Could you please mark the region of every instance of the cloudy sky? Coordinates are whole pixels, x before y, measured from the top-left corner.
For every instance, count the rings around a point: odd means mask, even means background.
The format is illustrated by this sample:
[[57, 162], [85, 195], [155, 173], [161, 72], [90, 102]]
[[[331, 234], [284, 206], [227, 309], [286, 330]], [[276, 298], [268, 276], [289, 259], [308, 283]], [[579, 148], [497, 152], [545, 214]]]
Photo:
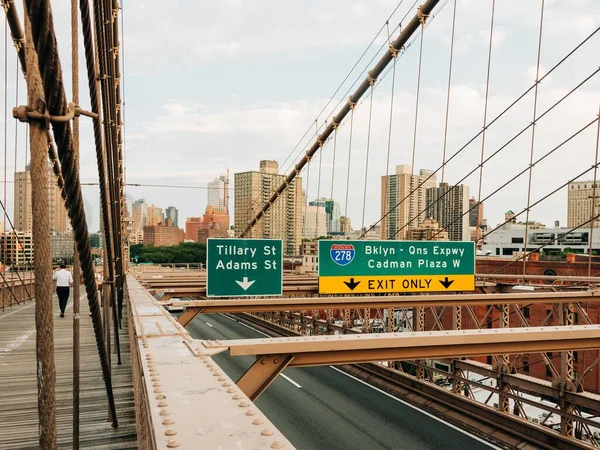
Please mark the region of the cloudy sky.
[[[258, 169], [259, 159], [279, 160], [283, 173], [315, 139], [315, 126], [321, 128], [369, 67], [378, 59], [390, 36], [396, 38], [398, 23], [415, 14], [414, 1], [373, 0], [364, 2], [337, 0], [242, 1], [124, 0], [125, 147], [127, 183], [203, 186], [229, 169], [231, 174]], [[380, 177], [386, 173], [391, 96], [394, 100], [390, 153], [390, 172], [396, 164], [411, 164], [412, 155], [420, 39], [416, 38], [397, 62], [394, 92], [390, 70], [374, 89], [368, 160], [369, 98], [364, 100], [355, 111], [348, 183], [349, 120], [338, 130], [335, 167], [332, 141], [324, 147], [319, 178], [319, 156], [313, 160], [309, 173], [302, 173], [309, 198], [330, 194], [333, 176], [333, 195], [358, 229], [362, 222], [363, 198], [366, 191], [365, 226], [380, 218]], [[458, 0], [446, 156], [454, 154], [482, 129], [492, 0]], [[535, 82], [541, 0], [497, 0], [495, 13], [488, 112], [488, 123]], [[415, 168], [438, 169], [442, 160], [453, 2], [441, 2], [423, 35], [421, 90], [415, 151]], [[540, 73], [548, 71], [600, 25], [600, 3], [594, 0], [545, 0]], [[600, 75], [594, 76], [536, 124], [534, 147], [534, 161], [595, 119], [600, 105]], [[597, 128], [594, 124], [533, 168], [531, 199], [532, 203], [594, 164]], [[538, 116], [599, 68], [600, 58], [600, 31], [539, 85], [537, 108]], [[529, 129], [483, 166], [482, 199], [528, 166], [533, 136]], [[127, 194], [161, 207], [178, 206], [181, 219], [202, 214], [208, 198], [204, 189], [128, 187]], [[533, 91], [488, 129], [483, 152], [488, 157], [533, 120]], [[527, 173], [485, 202], [485, 215], [491, 224], [500, 222], [505, 210], [521, 211], [527, 204]], [[70, 60], [69, 1], [52, 1], [67, 89], [70, 93]], [[483, 140], [477, 138], [446, 167], [445, 180], [456, 184], [480, 163]], [[566, 189], [533, 208], [530, 218], [550, 224], [557, 220], [566, 225]], [[97, 182], [91, 124], [82, 121], [82, 181]], [[8, 108], [16, 104], [16, 58], [12, 47], [8, 57]], [[7, 124], [7, 179], [13, 180], [15, 123], [11, 118]], [[98, 187], [86, 186], [83, 191], [92, 212], [91, 230], [98, 229]], [[17, 168], [21, 171], [25, 163], [25, 128], [17, 125]], [[464, 181], [477, 198], [479, 187], [479, 169]], [[7, 210], [12, 214], [12, 184], [7, 185]], [[82, 82], [82, 106], [89, 105], [88, 94]], [[19, 89], [19, 103], [26, 102], [22, 80]], [[81, 79], [85, 80], [83, 57]]]

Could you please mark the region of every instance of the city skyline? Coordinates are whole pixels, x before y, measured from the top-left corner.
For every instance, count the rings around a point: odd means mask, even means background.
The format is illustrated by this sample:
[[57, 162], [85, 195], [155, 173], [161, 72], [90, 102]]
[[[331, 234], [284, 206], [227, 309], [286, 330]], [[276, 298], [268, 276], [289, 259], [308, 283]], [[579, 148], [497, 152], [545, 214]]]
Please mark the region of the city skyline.
[[[253, 159], [277, 159], [288, 174], [291, 161], [284, 162], [322, 109], [393, 8], [384, 0], [349, 7], [338, 1], [325, 4], [309, 1], [301, 11], [287, 4], [278, 9], [278, 20], [289, 20], [293, 28], [284, 30], [247, 26], [248, 13], [260, 23], [271, 23], [273, 11], [257, 18], [249, 6], [232, 3], [191, 5], [193, 13], [165, 17], [159, 3], [124, 5], [131, 21], [125, 32], [128, 64], [123, 79], [126, 90], [125, 165], [128, 183], [203, 186], [229, 170], [234, 174], [254, 166]], [[449, 155], [460, 149], [481, 127], [485, 88], [485, 66], [488, 24], [476, 19], [489, 12], [488, 5], [479, 2], [462, 9], [456, 32], [456, 70], [454, 74], [447, 148]], [[493, 117], [532, 84], [534, 76], [538, 22], [531, 20], [538, 6], [510, 1], [497, 5], [497, 28], [492, 66], [494, 73], [490, 84], [489, 117]], [[438, 168], [441, 163], [451, 8], [446, 6], [437, 16], [424, 41], [424, 75], [414, 167]], [[348, 123], [340, 126], [335, 180], [332, 188], [332, 148], [324, 147], [320, 193], [339, 199], [341, 212], [361, 223], [368, 108], [362, 106], [356, 110], [353, 150], [356, 160], [350, 169], [351, 184], [346, 205], [346, 156], [348, 147]], [[548, 4], [541, 60], [543, 74], [600, 22], [600, 5], [587, 3], [588, 16], [579, 18], [572, 8], [559, 3]], [[402, 139], [413, 132], [418, 47], [415, 43], [401, 59], [395, 96], [394, 126], [391, 144], [392, 160], [411, 161], [412, 139]], [[570, 114], [549, 114], [536, 127], [536, 156], [546, 151], [598, 112], [586, 99], [599, 97], [599, 82], [593, 79], [574, 94], [565, 106]], [[374, 98], [370, 170], [366, 199], [380, 190], [375, 175], [385, 174], [391, 76], [387, 76]], [[593, 153], [593, 138], [587, 132], [565, 147], [570, 159], [551, 157], [535, 168], [531, 198], [538, 199], [557, 184], [551, 175], [556, 169], [568, 176], [578, 173], [578, 163]], [[568, 71], [561, 67], [539, 85], [539, 111], [545, 109], [587, 75], [594, 60], [594, 46], [586, 45], [573, 58]], [[177, 197], [181, 217], [197, 216], [206, 206], [206, 190], [126, 186], [126, 193], [135, 198], [147, 197], [166, 208]], [[483, 198], [506, 180], [505, 174], [517, 172], [529, 164], [520, 146], [511, 146], [483, 168]], [[532, 118], [529, 100], [489, 130], [484, 151], [488, 156]], [[171, 49], [176, 40], [198, 28], [189, 17], [228, 18], [225, 42], [212, 21], [205, 24], [193, 49], [184, 59], [174, 60]], [[525, 177], [485, 202], [489, 223], [499, 222], [505, 209], [523, 210], [523, 203], [511, 204], [515, 194], [527, 188]], [[543, 222], [567, 222], [567, 192], [565, 188], [531, 212]], [[97, 182], [93, 137], [86, 130], [81, 143], [81, 181]], [[448, 164], [444, 181], [450, 184], [463, 183], [478, 191], [478, 171], [468, 179], [460, 181], [475, 163], [466, 166], [462, 155]], [[69, 53], [69, 5], [59, 2], [54, 6], [60, 55]], [[89, 230], [99, 230], [98, 186], [83, 186], [83, 194], [94, 210]], [[8, 58], [8, 97], [11, 107], [15, 99], [16, 58]], [[157, 92], [153, 102], [146, 100], [146, 92], [168, 74], [174, 82]], [[379, 218], [379, 204], [367, 203], [365, 223], [371, 224]], [[242, 62], [247, 69], [243, 78], [225, 69], [231, 61]], [[160, 17], [166, 41], [157, 39], [157, 33], [145, 25]], [[303, 186], [311, 198], [320, 190], [315, 169], [308, 187]], [[477, 159], [482, 147], [478, 139], [463, 154]], [[9, 157], [7, 172], [22, 171], [26, 161], [21, 157], [16, 166]], [[12, 118], [7, 135], [9, 149], [14, 145]], [[13, 212], [13, 193], [9, 189], [5, 207]], [[291, 32], [295, 38], [294, 50], [283, 44]], [[19, 132], [17, 145], [22, 156], [26, 140]], [[89, 110], [89, 97], [82, 95], [81, 107]], [[65, 89], [70, 90], [70, 72], [65, 70]], [[513, 22], [515, 7], [525, 19]], [[19, 89], [19, 104], [25, 104], [25, 90]], [[260, 149], [260, 158], [256, 158], [246, 149]], [[511, 58], [511, 68], [501, 66], [504, 58]], [[279, 71], [277, 79], [267, 76], [275, 67]], [[149, 67], [150, 55], [162, 63]], [[478, 66], [466, 69], [470, 60], [479, 60]], [[399, 23], [401, 17], [394, 16], [389, 23]], [[85, 66], [81, 66], [81, 79], [85, 79]], [[510, 35], [505, 32], [508, 22], [512, 26]], [[380, 36], [377, 46], [388, 38]], [[82, 120], [84, 130], [91, 122]], [[311, 68], [321, 67], [318, 75]], [[353, 33], [342, 32], [351, 26]]]

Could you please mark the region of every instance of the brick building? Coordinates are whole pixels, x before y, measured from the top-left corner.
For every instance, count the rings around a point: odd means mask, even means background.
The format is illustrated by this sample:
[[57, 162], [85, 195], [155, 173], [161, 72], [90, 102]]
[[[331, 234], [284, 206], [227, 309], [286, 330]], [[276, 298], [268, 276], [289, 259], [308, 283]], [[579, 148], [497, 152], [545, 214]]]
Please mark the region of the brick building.
[[[534, 275], [587, 276], [588, 272], [587, 258], [580, 257], [581, 261], [570, 262], [562, 261], [527, 261], [527, 273]], [[574, 362], [576, 378], [586, 392], [600, 393], [600, 373], [595, 366], [588, 370], [600, 355], [597, 350], [574, 352]], [[479, 274], [515, 274], [515, 280], [502, 280], [507, 284], [500, 286], [500, 291], [517, 292], [511, 288], [518, 283], [523, 269], [522, 261], [507, 265], [510, 261], [503, 259], [477, 258], [475, 271]], [[531, 304], [521, 305], [521, 313], [529, 326], [555, 326], [560, 325], [561, 304]], [[510, 361], [517, 372], [552, 382], [552, 373], [543, 362], [542, 355], [538, 353], [528, 353], [519, 355], [510, 355]], [[491, 314], [486, 314], [490, 305], [472, 306], [474, 315], [479, 324], [474, 319], [466, 307], [462, 308], [462, 329], [490, 328], [498, 328], [500, 321], [500, 312], [498, 308], [493, 308]], [[586, 303], [581, 305], [592, 324], [600, 324], [600, 306], [596, 303]], [[515, 307], [510, 305], [509, 325], [514, 328], [526, 326], [519, 316]], [[452, 329], [453, 319], [451, 308], [446, 308], [440, 319], [445, 329]], [[552, 362], [557, 371], [561, 374], [561, 352], [551, 352], [546, 355]], [[433, 330], [435, 323], [435, 319], [431, 310], [426, 308], [426, 330]], [[586, 322], [580, 311], [574, 309], [574, 325], [584, 325]], [[600, 273], [600, 263], [596, 259], [591, 266], [592, 275]], [[493, 364], [492, 356], [470, 358], [484, 363]], [[539, 285], [547, 284], [550, 288], [552, 280], [527, 280]]]
[[184, 231], [178, 227], [172, 226], [170, 219], [167, 219], [166, 223], [161, 223], [155, 226], [144, 226], [143, 241], [144, 245], [165, 246], [172, 246], [180, 244], [184, 241]]

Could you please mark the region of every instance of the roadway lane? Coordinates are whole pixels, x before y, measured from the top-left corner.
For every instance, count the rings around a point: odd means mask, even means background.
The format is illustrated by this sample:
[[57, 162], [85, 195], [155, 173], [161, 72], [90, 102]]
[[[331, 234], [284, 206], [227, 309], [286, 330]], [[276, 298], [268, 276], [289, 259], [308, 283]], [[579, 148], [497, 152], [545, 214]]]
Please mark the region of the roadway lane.
[[[256, 403], [261, 410], [299, 450], [336, 449], [363, 449], [376, 450], [417, 449], [474, 450], [496, 448], [416, 409], [383, 392], [332, 367], [289, 368], [274, 381]], [[231, 339], [264, 337], [260, 332], [239, 322], [229, 315], [198, 315], [187, 327], [193, 337], [205, 339]], [[231, 357], [223, 353], [214, 357], [215, 361], [233, 380], [237, 380], [254, 361], [255, 357]]]

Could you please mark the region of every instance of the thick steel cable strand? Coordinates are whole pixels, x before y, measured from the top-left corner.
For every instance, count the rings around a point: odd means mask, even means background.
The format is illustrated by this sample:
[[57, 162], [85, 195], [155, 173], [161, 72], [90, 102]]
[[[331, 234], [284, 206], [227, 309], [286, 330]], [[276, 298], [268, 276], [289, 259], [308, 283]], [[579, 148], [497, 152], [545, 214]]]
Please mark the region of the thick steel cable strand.
[[[582, 40], [557, 63], [536, 82], [523, 92], [505, 108], [492, 120], [488, 124], [487, 129], [495, 123], [524, 98], [534, 89], [536, 84], [540, 83], [573, 55], [600, 31], [600, 27], [598, 27]], [[402, 199], [397, 202], [396, 205], [387, 212], [377, 221], [372, 225], [368, 231], [373, 228], [393, 212], [411, 195], [418, 189], [424, 185], [429, 179], [435, 175], [460, 154], [482, 134], [484, 130], [480, 130], [455, 152], [441, 165], [428, 176], [418, 184], [416, 188], [410, 192]]]
[[[73, 374], [72, 383], [73, 387], [72, 404], [72, 440], [73, 450], [79, 450], [80, 428], [80, 326], [80, 266], [78, 258], [77, 246], [75, 245], [74, 252], [73, 271], [74, 275], [73, 288], [73, 346], [72, 359]], [[72, 80], [72, 100], [74, 104], [79, 105], [79, 61], [78, 8], [77, 0], [71, 0], [71, 58]], [[73, 137], [76, 166], [80, 168], [80, 135], [79, 118], [74, 116], [73, 123]]]
[[113, 76], [114, 93], [116, 105], [115, 108], [117, 140], [117, 180], [119, 195], [119, 232], [117, 235], [117, 242], [119, 246], [119, 258], [118, 267], [120, 276], [118, 278], [119, 326], [122, 316], [122, 309], [124, 297], [124, 272], [125, 262], [123, 258], [123, 241], [124, 223], [122, 219], [125, 207], [123, 179], [124, 175], [123, 170], [123, 124], [121, 116], [122, 106], [121, 89], [120, 91], [121, 76], [119, 55], [120, 47], [118, 19], [119, 4], [117, 0], [112, 0], [112, 12], [113, 24], [112, 22], [113, 36], [112, 40], [114, 52], [113, 63], [114, 78]]
[[5, 10], [6, 18], [11, 30], [11, 35], [13, 42], [18, 54], [19, 59], [23, 72], [26, 72], [25, 51], [24, 45], [25, 43], [25, 38], [23, 30], [20, 24], [18, 13], [14, 4], [14, 0], [2, 0], [1, 4], [2, 4]]
[[119, 185], [118, 137], [116, 95], [115, 70], [114, 66], [115, 60], [113, 53], [115, 48], [112, 10], [105, 1], [99, 3], [104, 19], [103, 37], [105, 46], [103, 52], [107, 77], [104, 78], [106, 90], [103, 94], [108, 98], [110, 118], [108, 125], [111, 130], [111, 145], [110, 150], [111, 173], [113, 218], [112, 227], [115, 262], [115, 276], [113, 280], [114, 285], [113, 290], [114, 294], [111, 298], [112, 311], [114, 328], [114, 337], [119, 366], [121, 362], [119, 334], [119, 316], [116, 303], [121, 302], [122, 261], [121, 226], [122, 221], [121, 212], [121, 193]]
[[[112, 264], [113, 258], [112, 232], [111, 221], [111, 213], [108, 185], [108, 164], [105, 158], [105, 154], [102, 137], [102, 130], [101, 126], [102, 118], [100, 106], [100, 93], [98, 87], [96, 60], [92, 38], [90, 9], [88, 0], [81, 0], [80, 3], [82, 27], [89, 87], [91, 100], [91, 107], [93, 112], [100, 115], [93, 122], [97, 163], [99, 173], [103, 228], [105, 231], [105, 237], [107, 241], [105, 246], [108, 258], [107, 264], [110, 279], [114, 279], [114, 269]], [[113, 291], [111, 294], [111, 299], [114, 303]], [[115, 335], [118, 336], [118, 330], [115, 330]]]
[[[52, 299], [52, 271], [50, 241], [49, 207], [48, 196], [44, 193], [48, 185], [48, 174], [46, 154], [47, 144], [47, 122], [33, 121], [30, 126], [31, 158], [30, 164], [32, 199], [32, 215], [37, 218], [33, 222], [34, 263], [36, 268], [35, 305], [37, 395], [39, 434], [39, 447], [43, 449], [56, 449], [56, 374], [54, 336], [54, 323]], [[31, 21], [25, 20], [26, 37], [26, 58], [30, 69], [27, 74], [28, 108], [42, 114], [48, 109], [44, 101], [43, 82], [36, 61], [38, 59], [34, 44]]]
[[95, 46], [99, 64], [98, 69], [98, 76], [101, 81], [100, 88], [104, 118], [103, 122], [106, 159], [105, 171], [109, 202], [106, 211], [110, 211], [109, 222], [109, 228], [104, 229], [105, 234], [111, 236], [107, 241], [107, 249], [110, 248], [112, 256], [108, 258], [108, 273], [110, 284], [110, 301], [112, 305], [116, 303], [115, 263], [118, 259], [116, 244], [116, 229], [114, 223], [118, 218], [115, 202], [116, 195], [114, 181], [115, 176], [113, 161], [116, 142], [114, 134], [112, 114], [114, 110], [111, 105], [112, 93], [108, 84], [110, 76], [106, 53], [110, 47], [104, 26], [106, 22], [104, 11], [104, 3], [100, 0], [93, 0], [93, 7], [95, 34]]
[[[78, 171], [74, 164], [73, 145], [70, 123], [66, 122], [52, 122], [53, 130], [59, 153], [67, 197], [69, 215], [78, 247], [90, 310], [107, 393], [108, 399], [114, 426], [118, 426], [116, 415], [112, 383], [104, 341], [97, 297], [97, 292], [94, 269], [91, 253]], [[67, 111], [67, 104], [53, 23], [50, 2], [46, 0], [26, 0], [27, 12], [31, 22], [34, 44], [38, 54], [38, 58], [48, 110], [51, 115], [57, 116], [66, 115]]]

